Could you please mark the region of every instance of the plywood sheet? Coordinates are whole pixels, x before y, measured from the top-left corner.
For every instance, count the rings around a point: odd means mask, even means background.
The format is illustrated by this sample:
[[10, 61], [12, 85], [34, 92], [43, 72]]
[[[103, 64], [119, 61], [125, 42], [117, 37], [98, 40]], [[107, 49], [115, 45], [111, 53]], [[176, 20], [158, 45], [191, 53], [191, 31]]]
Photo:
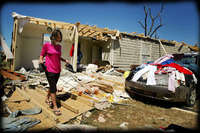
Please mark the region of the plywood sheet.
[[52, 109], [51, 110], [45, 102], [46, 97], [45, 93], [42, 93], [39, 91], [35, 89], [39, 89], [40, 88], [32, 89], [27, 89], [27, 88], [24, 90], [20, 90], [20, 92], [24, 94], [28, 97], [29, 97], [31, 102], [32, 102], [38, 106], [42, 108], [44, 114], [48, 116], [50, 119], [54, 120], [58, 123], [64, 123], [77, 116], [92, 109], [94, 107], [89, 106], [86, 104], [79, 102], [75, 100], [69, 99], [63, 102], [68, 105], [75, 109], [79, 110], [79, 112], [77, 113], [75, 113], [67, 109], [62, 106], [58, 109], [60, 109], [62, 113], [63, 114], [59, 116], [55, 116]]

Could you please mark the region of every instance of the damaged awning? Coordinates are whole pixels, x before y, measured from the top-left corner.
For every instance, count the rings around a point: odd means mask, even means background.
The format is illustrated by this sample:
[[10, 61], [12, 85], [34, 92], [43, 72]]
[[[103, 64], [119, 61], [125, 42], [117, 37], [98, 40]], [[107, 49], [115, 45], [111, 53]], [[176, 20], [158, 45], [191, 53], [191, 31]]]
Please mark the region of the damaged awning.
[[117, 30], [111, 30], [107, 28], [99, 28], [95, 26], [91, 26], [82, 24], [79, 23], [81, 22], [78, 22], [75, 24], [63, 22], [56, 21], [45, 19], [38, 18], [21, 15], [14, 12], [12, 14], [13, 18], [16, 18], [22, 21], [20, 26], [19, 28], [19, 32], [22, 32], [23, 28], [23, 25], [27, 23], [42, 25], [49, 27], [53, 29], [57, 28], [62, 29], [69, 31], [73, 31], [74, 29], [74, 25], [78, 25], [78, 32], [79, 36], [84, 37], [88, 37], [96, 40], [107, 41], [110, 39], [116, 39], [120, 37], [120, 32]]

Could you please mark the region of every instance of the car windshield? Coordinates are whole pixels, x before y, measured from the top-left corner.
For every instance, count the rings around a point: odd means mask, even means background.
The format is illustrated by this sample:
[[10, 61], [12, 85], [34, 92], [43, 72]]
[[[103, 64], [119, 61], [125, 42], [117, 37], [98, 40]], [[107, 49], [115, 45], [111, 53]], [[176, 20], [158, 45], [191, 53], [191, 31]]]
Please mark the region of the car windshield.
[[190, 64], [195, 64], [196, 62], [196, 58], [194, 57], [185, 57], [177, 61], [177, 63]]

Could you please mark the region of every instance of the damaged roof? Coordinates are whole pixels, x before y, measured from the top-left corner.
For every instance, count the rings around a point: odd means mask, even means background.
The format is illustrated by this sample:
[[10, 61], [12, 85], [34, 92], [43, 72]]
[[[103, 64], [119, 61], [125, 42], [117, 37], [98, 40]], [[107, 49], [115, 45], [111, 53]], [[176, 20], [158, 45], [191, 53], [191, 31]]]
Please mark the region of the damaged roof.
[[[57, 28], [69, 30], [73, 30], [73, 27], [76, 25], [78, 28], [78, 32], [79, 36], [84, 37], [89, 37], [94, 39], [103, 41], [107, 41], [110, 39], [121, 39], [122, 34], [123, 35], [126, 35], [134, 37], [136, 37], [144, 39], [149, 39], [155, 41], [159, 41], [158, 39], [150, 38], [149, 36], [145, 36], [143, 33], [139, 34], [136, 34], [136, 32], [129, 33], [125, 32], [119, 32], [119, 30], [111, 30], [107, 28], [99, 28], [95, 26], [86, 25], [84, 24], [80, 24], [80, 22], [78, 22], [75, 24], [64, 22], [51, 20], [38, 18], [34, 17], [26, 16], [21, 15], [14, 12], [13, 12], [12, 16], [14, 17], [12, 18], [24, 19], [29, 21], [29, 23], [33, 24], [44, 25], [48, 27], [55, 28]], [[173, 41], [162, 39], [159, 40], [163, 43], [169, 43], [169, 44], [181, 46], [182, 45], [188, 46], [191, 50], [196, 51], [196, 52], [199, 51], [199, 47], [198, 46], [194, 46], [187, 44], [184, 42], [179, 42], [172, 40]]]
[[78, 22], [75, 24], [63, 22], [51, 20], [38, 18], [34, 17], [26, 16], [21, 15], [14, 12], [13, 13], [13, 18], [28, 20], [29, 23], [33, 24], [44, 25], [48, 27], [55, 28], [57, 28], [69, 30], [73, 30], [74, 25], [75, 25], [79, 28], [78, 29], [79, 36], [86, 37], [90, 37], [94, 39], [99, 40], [106, 41], [110, 39], [116, 39], [116, 37], [119, 37], [119, 31], [115, 30], [111, 30], [107, 28], [99, 28], [95, 26], [91, 26], [82, 24], [79, 23], [81, 22]]
[[189, 48], [193, 51], [198, 52], [200, 50], [198, 46], [194, 46], [187, 44], [184, 42], [178, 42], [174, 40], [172, 40], [158, 39], [150, 38], [149, 36], [145, 36], [143, 33], [139, 34], [136, 34], [136, 32], [129, 33], [125, 32], [120, 32], [120, 34], [130, 36], [139, 38], [144, 39], [148, 39], [153, 41], [157, 41], [158, 43], [159, 40], [163, 43], [166, 43], [179, 46], [183, 45], [188, 47]]

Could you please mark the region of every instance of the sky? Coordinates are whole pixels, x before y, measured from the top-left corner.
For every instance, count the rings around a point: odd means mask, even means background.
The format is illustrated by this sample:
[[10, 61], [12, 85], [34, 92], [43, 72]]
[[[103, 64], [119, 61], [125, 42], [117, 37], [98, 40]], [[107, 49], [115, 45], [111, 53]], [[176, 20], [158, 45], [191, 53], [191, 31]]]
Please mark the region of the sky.
[[[135, 32], [139, 34], [144, 32], [144, 30], [138, 22], [139, 21], [144, 22], [144, 5], [151, 8], [153, 17], [154, 15], [155, 17], [160, 10], [161, 6], [161, 2], [157, 1], [152, 3], [143, 3], [137, 2], [137, 3], [109, 1], [107, 2], [79, 2], [43, 3], [39, 3], [29, 2], [25, 3], [19, 2], [7, 2], [1, 5], [0, 12], [0, 21], [1, 27], [0, 31], [9, 47], [11, 46], [11, 39], [13, 27], [12, 11], [22, 15], [52, 20], [65, 22], [70, 23], [74, 23], [79, 22], [82, 24], [95, 25], [100, 28], [104, 28], [106, 27], [112, 30], [118, 30], [121, 32], [126, 32], [128, 33]], [[176, 2], [164, 2], [164, 9], [161, 15], [162, 19], [163, 26], [158, 30], [159, 39], [172, 40], [179, 42], [184, 42], [190, 45], [194, 45], [199, 42], [199, 14], [196, 2], [194, 1], [180, 1]]]

